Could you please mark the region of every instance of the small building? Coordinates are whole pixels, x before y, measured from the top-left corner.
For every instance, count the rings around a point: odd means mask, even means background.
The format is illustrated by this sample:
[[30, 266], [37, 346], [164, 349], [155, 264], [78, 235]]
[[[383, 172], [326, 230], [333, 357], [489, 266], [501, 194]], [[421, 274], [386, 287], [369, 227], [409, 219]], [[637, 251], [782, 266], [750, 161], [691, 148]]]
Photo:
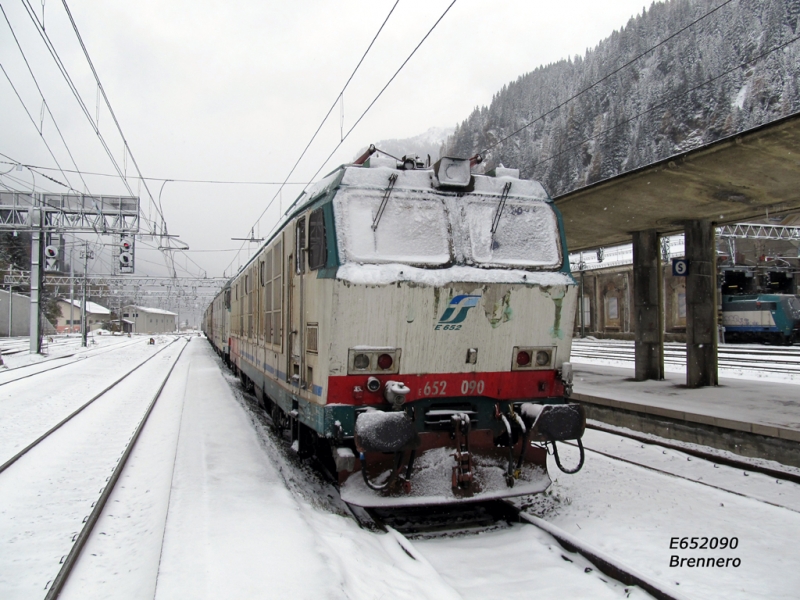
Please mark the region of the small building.
[[144, 333], [148, 334], [157, 333], [168, 333], [175, 332], [177, 327], [177, 314], [172, 312], [161, 309], [131, 305], [127, 305], [122, 310], [122, 315], [123, 325], [127, 331], [129, 326], [132, 333]]
[[[25, 336], [29, 335], [30, 323], [30, 297], [15, 293], [10, 293], [4, 290], [0, 290], [0, 336], [5, 337], [9, 337], [9, 318], [11, 321], [11, 329], [10, 336]], [[9, 298], [13, 298], [13, 304], [9, 305]]]
[[[69, 299], [61, 299], [57, 302], [61, 312], [61, 316], [57, 318], [56, 329], [59, 333], [69, 333], [80, 332], [81, 328], [81, 300], [73, 300], [71, 305]], [[111, 310], [91, 301], [86, 301], [86, 315], [88, 332], [105, 327], [111, 321]]]

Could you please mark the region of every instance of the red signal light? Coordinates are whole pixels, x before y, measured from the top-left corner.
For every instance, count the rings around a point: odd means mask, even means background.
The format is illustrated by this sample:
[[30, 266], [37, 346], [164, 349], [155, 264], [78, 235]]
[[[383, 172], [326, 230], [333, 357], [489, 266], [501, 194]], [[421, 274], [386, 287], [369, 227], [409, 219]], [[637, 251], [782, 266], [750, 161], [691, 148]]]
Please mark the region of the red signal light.
[[387, 370], [391, 368], [393, 364], [393, 359], [391, 355], [387, 354], [381, 354], [378, 358], [377, 363], [380, 368], [384, 370]]
[[531, 354], [526, 351], [521, 351], [517, 354], [516, 361], [518, 366], [528, 366], [531, 362]]

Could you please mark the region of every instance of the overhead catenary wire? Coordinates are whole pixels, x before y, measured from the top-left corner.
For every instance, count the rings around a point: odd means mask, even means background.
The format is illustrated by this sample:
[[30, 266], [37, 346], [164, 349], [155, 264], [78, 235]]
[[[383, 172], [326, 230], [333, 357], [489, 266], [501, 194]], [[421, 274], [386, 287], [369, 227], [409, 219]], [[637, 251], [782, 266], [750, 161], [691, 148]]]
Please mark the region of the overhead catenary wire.
[[[45, 107], [65, 148], [75, 169], [81, 180], [84, 185], [84, 189], [88, 191], [88, 185], [81, 174], [74, 157], [46, 100], [43, 92], [35, 76], [25, 53], [18, 39], [11, 23], [2, 5], [0, 5], [0, 10], [2, 13], [17, 46], [34, 83], [42, 99], [44, 109]], [[69, 184], [69, 188], [73, 189], [64, 169], [61, 168], [56, 161], [60, 171]], [[43, 132], [40, 127], [39, 133], [43, 136]]]
[[[61, 170], [59, 162], [50, 146], [44, 136], [41, 130], [37, 127], [36, 122], [14, 84], [10, 77], [1, 63], [0, 64], [0, 68], [11, 86], [12, 89], [22, 105], [25, 112], [36, 129], [39, 134], [40, 138], [44, 144], [52, 158], [59, 167], [59, 170]], [[71, 189], [72, 189], [72, 186], [66, 186]]]
[[[370, 43], [347, 80], [318, 127], [294, 164], [282, 184], [256, 220], [251, 229], [256, 227], [277, 198], [281, 197], [282, 190], [287, 184], [289, 179], [314, 141], [336, 106], [339, 102], [347, 88], [388, 21], [400, 1], [396, 0], [392, 7], [370, 42]], [[239, 255], [237, 254], [224, 270], [225, 271], [236, 261]], [[240, 247], [239, 254], [243, 248], [246, 242], [244, 241]]]
[[[44, 29], [29, 0], [22, 0], [23, 5], [38, 34], [41, 38], [70, 90], [101, 144], [105, 152], [123, 184], [131, 196], [135, 196], [118, 163], [78, 90], [49, 36]], [[158, 206], [156, 209], [162, 218], [162, 222], [165, 222], [163, 216], [160, 212]], [[155, 206], [155, 202], [148, 190], [151, 202]], [[131, 154], [132, 161], [135, 165], [135, 160]], [[140, 176], [141, 172], [136, 164]], [[128, 154], [130, 150], [128, 145]]]
[[[212, 180], [186, 179], [171, 177], [146, 177], [130, 175], [126, 178], [136, 180], [162, 182], [167, 181], [176, 183], [205, 184], [244, 185], [308, 185], [305, 181], [286, 182], [276, 181], [258, 181], [236, 180]], [[82, 175], [118, 178], [118, 175], [107, 173], [103, 173], [79, 170], [62, 169], [68, 173], [76, 173]], [[13, 161], [0, 161], [0, 164], [9, 164], [13, 165], [20, 164], [25, 167], [40, 170], [45, 170], [60, 171], [60, 169], [29, 164]], [[1, 152], [0, 155], [11, 158]]]
[[552, 160], [580, 146], [588, 141], [604, 136], [614, 130], [627, 124], [652, 111], [664, 106], [675, 99], [685, 96], [730, 74], [735, 71], [757, 62], [769, 55], [799, 40], [800, 40], [800, 34], [748, 60], [738, 64], [709, 79], [686, 90], [668, 97], [664, 100], [652, 106], [601, 131], [578, 142], [559, 152], [549, 156], [535, 163], [534, 167]]
[[53, 44], [38, 18], [29, 0], [22, 0], [24, 6], [28, 15], [50, 54], [85, 116], [99, 140], [111, 162], [130, 194], [134, 195], [130, 187], [125, 180], [114, 156], [96, 124], [71, 77]]
[[[327, 164], [334, 154], [366, 115], [419, 49], [444, 18], [458, 0], [453, 0], [428, 31], [384, 86], [366, 108], [329, 155], [310, 179], [308, 185], [310, 185]], [[291, 210], [293, 205], [290, 206], [287, 210]]]
[[[452, 8], [457, 0], [452, 1], [427, 32], [387, 82], [370, 103], [328, 156], [310, 179], [306, 186], [310, 185], [343, 143], [371, 109], [382, 95], [411, 59]], [[302, 196], [294, 201], [286, 210], [282, 216], [269, 231], [268, 236], [272, 234], [279, 225], [284, 222], [284, 218], [292, 209]], [[237, 259], [233, 259], [229, 266]]]
[[[76, 23], [68, 6], [66, 0], [62, 0], [62, 3], [94, 77], [99, 91], [102, 96], [124, 145], [125, 157], [129, 156], [137, 172], [142, 175], [141, 171], [135, 157], [132, 152], [114, 111], [103, 87], [98, 74], [90, 57]], [[166, 229], [166, 221], [163, 212], [163, 208], [160, 204], [160, 199], [157, 210], [162, 219], [162, 224]], [[151, 201], [155, 202], [145, 179], [143, 181], [145, 188]], [[127, 180], [125, 174], [121, 175], [127, 186]]]
[[588, 86], [582, 89], [550, 109], [489, 146], [479, 151], [479, 154], [485, 155], [487, 153], [541, 120], [562, 108], [569, 103], [631, 65], [650, 53], [686, 31], [701, 21], [707, 18], [735, 0], [724, 0], [723, 2], [668, 36], [656, 44], [645, 50], [627, 62], [608, 73]]
[[296, 161], [290, 170], [284, 182], [256, 220], [254, 227], [258, 224], [279, 195], [314, 141], [336, 106], [343, 97], [344, 93], [383, 29], [399, 3], [399, 0], [396, 0], [394, 4], [387, 15], [365, 51], [326, 114], [323, 118], [316, 130]]

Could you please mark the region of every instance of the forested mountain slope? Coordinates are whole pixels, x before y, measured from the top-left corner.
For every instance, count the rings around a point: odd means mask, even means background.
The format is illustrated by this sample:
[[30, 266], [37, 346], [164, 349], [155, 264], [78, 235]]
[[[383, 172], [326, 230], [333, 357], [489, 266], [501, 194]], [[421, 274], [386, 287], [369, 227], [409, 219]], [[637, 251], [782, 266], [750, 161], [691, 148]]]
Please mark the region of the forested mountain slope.
[[[483, 151], [488, 169], [497, 164], [520, 168], [522, 176], [541, 180], [554, 197], [569, 191], [759, 125], [800, 110], [800, 0], [673, 0], [655, 4], [582, 56], [575, 56], [521, 76], [498, 92], [488, 107], [476, 108], [445, 142], [442, 155], [470, 156]], [[718, 6], [718, 10], [618, 72], [608, 75]], [[500, 140], [531, 122], [530, 126], [500, 144]], [[590, 88], [573, 100], [565, 102], [586, 88]]]

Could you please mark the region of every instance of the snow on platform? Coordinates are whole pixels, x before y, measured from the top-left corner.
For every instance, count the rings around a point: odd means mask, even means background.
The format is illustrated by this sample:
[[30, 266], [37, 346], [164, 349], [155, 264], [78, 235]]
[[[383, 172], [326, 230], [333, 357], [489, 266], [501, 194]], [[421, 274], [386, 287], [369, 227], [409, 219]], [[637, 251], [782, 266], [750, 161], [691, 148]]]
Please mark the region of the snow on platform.
[[720, 386], [689, 389], [685, 385], [685, 375], [667, 372], [663, 381], [634, 381], [634, 369], [580, 362], [574, 363], [574, 399], [602, 405], [671, 418], [800, 442], [800, 388], [795, 384], [770, 381], [765, 377], [760, 379], [720, 378]]

